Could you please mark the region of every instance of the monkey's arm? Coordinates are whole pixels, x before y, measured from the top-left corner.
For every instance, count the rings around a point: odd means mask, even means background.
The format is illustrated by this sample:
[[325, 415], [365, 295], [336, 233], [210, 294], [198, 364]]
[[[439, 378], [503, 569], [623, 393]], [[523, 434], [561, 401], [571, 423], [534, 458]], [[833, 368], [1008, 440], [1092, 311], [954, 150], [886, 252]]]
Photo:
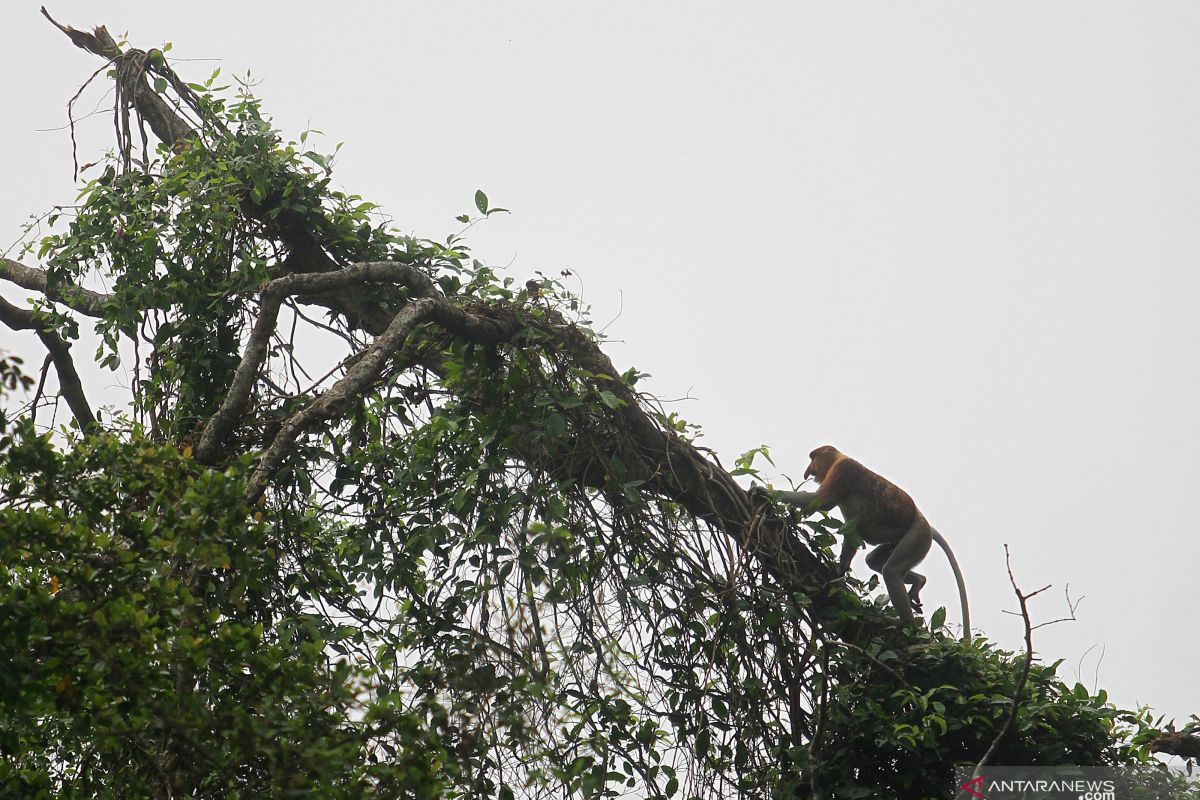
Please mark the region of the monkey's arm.
[[[838, 497], [831, 492], [824, 492], [819, 489], [815, 492], [802, 491], [775, 490], [770, 492], [762, 487], [755, 487], [754, 494], [769, 495], [773, 500], [783, 502], [802, 511], [829, 511], [838, 505]], [[855, 555], [862, 545], [861, 539], [853, 533], [849, 533], [843, 539], [839, 560], [841, 574], [846, 574]]]
[[802, 510], [811, 510], [828, 511], [837, 505], [836, 500], [819, 492], [776, 490], [771, 494], [774, 500], [783, 502], [795, 508]]
[[861, 539], [856, 535], [849, 533], [843, 537], [839, 561], [839, 568], [840, 574], [844, 575], [848, 573], [852, 561], [855, 555], [862, 545]]

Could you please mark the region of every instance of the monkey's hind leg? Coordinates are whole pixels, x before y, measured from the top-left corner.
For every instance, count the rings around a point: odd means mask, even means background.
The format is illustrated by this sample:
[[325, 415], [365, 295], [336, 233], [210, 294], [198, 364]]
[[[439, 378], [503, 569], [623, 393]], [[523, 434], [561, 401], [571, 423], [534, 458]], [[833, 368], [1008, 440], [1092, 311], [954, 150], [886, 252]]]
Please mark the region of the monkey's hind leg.
[[920, 592], [927, 581], [926, 577], [911, 570], [905, 579], [905, 583], [910, 585], [908, 592], [909, 599], [914, 613], [921, 613], [923, 606], [919, 596]]
[[[908, 595], [911, 607], [915, 613], [921, 613], [923, 606], [920, 597], [920, 593], [927, 581], [926, 576], [911, 570], [904, 578], [904, 583], [909, 584]], [[868, 566], [875, 571], [882, 573], [884, 566], [896, 547], [896, 543], [887, 543], [876, 548], [869, 553], [866, 559]]]
[[[897, 542], [889, 542], [878, 546], [870, 551], [865, 559], [869, 568], [878, 573], [882, 573], [885, 565], [897, 546]], [[904, 583], [913, 585], [907, 592], [911, 608], [916, 613], [920, 613], [923, 608], [918, 594], [926, 583], [926, 577], [911, 570], [904, 578]]]
[[[932, 542], [930, 527], [923, 517], [919, 517], [894, 546], [880, 570], [894, 609], [905, 623], [914, 622], [913, 596], [906, 590], [906, 583], [913, 583], [919, 600], [919, 592], [925, 581], [925, 577], [913, 572], [913, 568], [922, 561], [929, 552]], [[910, 576], [915, 576], [916, 580], [910, 580]]]

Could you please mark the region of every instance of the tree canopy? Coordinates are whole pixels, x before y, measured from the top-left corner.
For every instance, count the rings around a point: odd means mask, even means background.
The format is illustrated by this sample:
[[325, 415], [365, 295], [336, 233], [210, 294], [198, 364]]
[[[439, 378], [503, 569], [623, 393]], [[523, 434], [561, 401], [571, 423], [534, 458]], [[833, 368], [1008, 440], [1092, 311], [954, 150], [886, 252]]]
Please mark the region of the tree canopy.
[[[16, 260], [0, 260], [0, 278], [32, 297], [25, 307], [0, 298], [0, 322], [36, 333], [48, 356], [36, 389], [23, 361], [0, 361], [7, 408], [0, 437], [0, 754], [0, 788], [11, 797], [731, 797], [950, 797], [957, 763], [1119, 765], [1166, 785], [1150, 765], [1150, 745], [1166, 726], [1144, 709], [1123, 710], [1023, 653], [1003, 652], [982, 636], [964, 645], [936, 611], [928, 629], [907, 629], [858, 582], [837, 577], [834, 519], [800, 517], [752, 498], [738, 479], [756, 479], [767, 448], [754, 448], [728, 468], [695, 441], [698, 429], [638, 388], [641, 371], [614, 367], [580, 302], [552, 275], [519, 282], [475, 258], [461, 235], [439, 242], [401, 232], [371, 201], [335, 188], [332, 157], [278, 131], [245, 83], [181, 78], [162, 49], [139, 50], [108, 35], [59, 26], [73, 43], [104, 60], [115, 89], [116, 148], [82, 185], [78, 205], [51, 210]], [[129, 375], [126, 401], [99, 409], [76, 372], [77, 344], [95, 331], [96, 363]], [[464, 227], [499, 211], [480, 190]], [[62, 402], [71, 421], [46, 423]]]

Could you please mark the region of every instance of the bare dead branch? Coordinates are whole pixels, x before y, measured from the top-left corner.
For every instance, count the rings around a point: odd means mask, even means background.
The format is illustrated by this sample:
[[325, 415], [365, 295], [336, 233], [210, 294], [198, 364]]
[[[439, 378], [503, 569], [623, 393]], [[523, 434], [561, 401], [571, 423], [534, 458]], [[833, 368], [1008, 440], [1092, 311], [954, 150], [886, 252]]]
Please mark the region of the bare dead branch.
[[102, 316], [105, 304], [109, 301], [111, 296], [71, 284], [56, 283], [52, 288], [49, 284], [47, 273], [43, 270], [23, 265], [18, 262], [5, 258], [0, 258], [0, 278], [28, 290], [41, 293], [49, 299], [61, 303], [75, 311], [90, 317], [97, 318]]
[[979, 777], [984, 767], [988, 765], [998, 749], [1000, 744], [1011, 732], [1015, 724], [1020, 706], [1021, 699], [1031, 668], [1034, 655], [1032, 644], [1032, 635], [1033, 627], [1028, 609], [1028, 599], [1046, 590], [1049, 586], [1044, 587], [1029, 594], [1022, 593], [1012, 572], [1009, 548], [1005, 543], [1006, 564], [1011, 584], [1019, 601], [1020, 611], [1024, 624], [1024, 638], [1026, 651], [1021, 673], [1014, 691], [1009, 714], [1004, 725], [994, 738], [986, 752], [977, 764], [973, 773], [974, 778]]
[[148, 54], [144, 51], [133, 49], [123, 52], [104, 26], [97, 26], [91, 34], [63, 25], [52, 19], [43, 6], [42, 13], [49, 21], [70, 38], [75, 45], [110, 61], [118, 63], [118, 91], [133, 104], [141, 118], [147, 122], [160, 141], [172, 146], [186, 139], [198, 138], [198, 134], [184, 118], [175, 112], [163, 97], [154, 91], [146, 78], [145, 64]]
[[0, 321], [14, 330], [33, 330], [47, 349], [54, 364], [59, 381], [60, 391], [82, 430], [88, 430], [96, 426], [96, 419], [87, 400], [82, 384], [69, 351], [71, 346], [31, 310], [19, 308], [0, 297]]
[[119, 55], [119, 50], [113, 53], [116, 47], [111, 38], [103, 27], [98, 27], [94, 33], [87, 33], [59, 23], [51, 16], [43, 5], [40, 10], [43, 16], [62, 32], [69, 37], [76, 46], [103, 57], [111, 59]]

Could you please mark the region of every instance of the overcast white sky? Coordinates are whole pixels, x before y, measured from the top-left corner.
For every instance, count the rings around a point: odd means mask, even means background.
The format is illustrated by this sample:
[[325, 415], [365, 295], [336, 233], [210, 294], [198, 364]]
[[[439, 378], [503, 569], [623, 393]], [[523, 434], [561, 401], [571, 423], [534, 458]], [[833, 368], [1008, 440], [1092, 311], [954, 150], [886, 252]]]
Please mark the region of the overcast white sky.
[[[1042, 621], [1065, 614], [1064, 586], [1079, 599], [1078, 620], [1037, 632], [1039, 655], [1127, 706], [1143, 703], [1181, 719], [1200, 710], [1200, 640], [1196, 633], [1200, 554], [1200, 370], [1197, 365], [1200, 238], [1200, 4], [1148, 2], [603, 3], [165, 3], [47, 0], [52, 15], [76, 28], [102, 23], [144, 49], [171, 40], [185, 78], [252, 71], [278, 126], [293, 137], [310, 124], [344, 146], [336, 175], [342, 186], [384, 206], [402, 228], [424, 237], [447, 236], [479, 187], [511, 211], [470, 231], [476, 255], [521, 279], [570, 267], [613, 342], [615, 363], [652, 373], [650, 388], [698, 424], [725, 462], [762, 442], [770, 445], [781, 472], [800, 478], [812, 447], [830, 442], [905, 487], [954, 546], [968, 578], [976, 627], [1007, 648], [1022, 646], [1002, 549], [1007, 542], [1023, 589], [1054, 585], [1033, 607]], [[74, 199], [65, 103], [99, 64], [42, 20], [33, 1], [3, 6], [7, 121], [0, 135], [9, 175], [0, 198], [0, 237], [7, 246], [28, 214]], [[928, 560], [927, 608], [946, 605], [958, 621], [952, 575], [936, 551]], [[81, 163], [111, 142], [111, 116], [83, 123]], [[0, 343], [41, 361], [33, 341], [0, 330]], [[110, 103], [105, 83], [80, 108]]]

